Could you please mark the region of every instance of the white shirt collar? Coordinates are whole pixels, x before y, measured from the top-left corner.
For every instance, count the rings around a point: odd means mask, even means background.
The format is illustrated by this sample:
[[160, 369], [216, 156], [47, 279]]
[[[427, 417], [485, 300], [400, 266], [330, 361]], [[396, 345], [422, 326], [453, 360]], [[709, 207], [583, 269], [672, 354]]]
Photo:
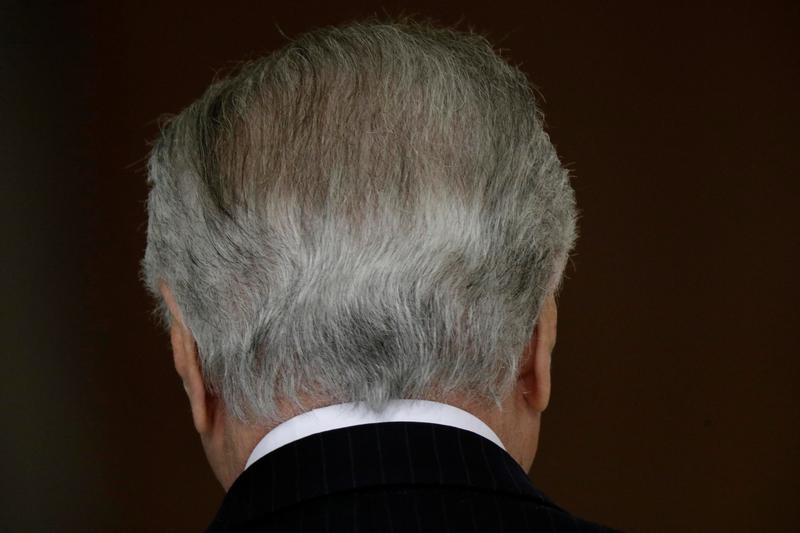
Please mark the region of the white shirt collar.
[[498, 436], [480, 419], [468, 412], [451, 405], [427, 400], [391, 400], [384, 411], [376, 412], [367, 408], [363, 402], [337, 404], [316, 409], [298, 415], [280, 424], [266, 434], [256, 446], [247, 461], [245, 469], [262, 457], [280, 447], [305, 437], [325, 431], [358, 425], [383, 422], [422, 422], [433, 423], [460, 428], [485, 437], [505, 450]]

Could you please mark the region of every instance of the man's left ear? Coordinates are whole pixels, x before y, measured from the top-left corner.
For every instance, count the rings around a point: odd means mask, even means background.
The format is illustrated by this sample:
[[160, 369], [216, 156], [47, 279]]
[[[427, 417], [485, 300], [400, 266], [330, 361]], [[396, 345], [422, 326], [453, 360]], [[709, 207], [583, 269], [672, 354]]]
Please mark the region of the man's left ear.
[[539, 314], [532, 339], [526, 349], [523, 365], [519, 377], [520, 385], [525, 392], [524, 397], [529, 406], [537, 412], [542, 412], [548, 407], [551, 390], [551, 357], [556, 341], [557, 319], [557, 308], [554, 295], [552, 293], [546, 297]]
[[166, 284], [162, 283], [159, 288], [171, 315], [170, 334], [175, 368], [183, 383], [183, 387], [189, 399], [194, 424], [196, 429], [201, 435], [210, 431], [213, 414], [212, 397], [207, 393], [199, 360], [196, 342], [191, 332], [185, 324], [172, 292]]

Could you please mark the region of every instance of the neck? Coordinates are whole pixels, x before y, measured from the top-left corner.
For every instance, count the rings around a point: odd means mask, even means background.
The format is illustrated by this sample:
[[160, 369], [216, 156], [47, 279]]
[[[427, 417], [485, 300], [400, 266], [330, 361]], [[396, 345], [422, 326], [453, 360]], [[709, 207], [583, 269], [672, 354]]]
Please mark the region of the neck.
[[[208, 460], [217, 478], [226, 491], [245, 468], [246, 462], [256, 446], [268, 432], [281, 423], [307, 411], [334, 404], [339, 402], [321, 400], [305, 405], [306, 409], [284, 410], [280, 420], [261, 424], [246, 424], [222, 413], [222, 424], [216, 426], [223, 430], [216, 433], [213, 437], [201, 436]], [[461, 397], [451, 397], [444, 400], [434, 400], [457, 407], [474, 415], [481, 420], [495, 432], [508, 452], [526, 472], [530, 469], [535, 455], [539, 426], [539, 413], [532, 417], [527, 410], [522, 410], [510, 399], [503, 402], [500, 408], [495, 407], [489, 408], [478, 405]]]

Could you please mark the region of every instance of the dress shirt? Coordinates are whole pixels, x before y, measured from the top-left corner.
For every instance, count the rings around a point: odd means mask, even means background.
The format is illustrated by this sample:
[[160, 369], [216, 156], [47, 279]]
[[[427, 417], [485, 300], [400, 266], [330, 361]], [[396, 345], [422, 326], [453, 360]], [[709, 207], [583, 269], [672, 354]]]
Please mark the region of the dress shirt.
[[454, 406], [438, 402], [423, 400], [392, 400], [387, 403], [386, 409], [380, 412], [372, 411], [362, 402], [336, 404], [311, 410], [284, 421], [266, 434], [256, 446], [249, 457], [245, 469], [262, 457], [280, 447], [305, 437], [330, 430], [359, 425], [384, 422], [424, 422], [457, 427], [480, 435], [506, 450], [497, 435], [481, 420], [472, 414]]

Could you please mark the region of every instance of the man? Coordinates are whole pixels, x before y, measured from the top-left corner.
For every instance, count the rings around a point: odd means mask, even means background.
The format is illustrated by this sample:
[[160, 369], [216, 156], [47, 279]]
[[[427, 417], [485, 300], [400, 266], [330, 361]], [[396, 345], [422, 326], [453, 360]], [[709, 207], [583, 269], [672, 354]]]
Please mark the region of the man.
[[170, 331], [175, 365], [188, 397], [195, 425], [214, 473], [228, 493], [209, 531], [598, 531], [604, 529], [577, 519], [544, 498], [526, 477], [536, 452], [541, 417], [550, 397], [550, 357], [556, 338], [555, 292], [575, 236], [575, 206], [568, 178], [542, 126], [542, 119], [525, 76], [500, 58], [482, 37], [405, 21], [391, 24], [361, 23], [311, 32], [209, 87], [205, 94], [166, 125], [151, 155], [148, 242], [142, 269], [147, 285], [159, 302]]

